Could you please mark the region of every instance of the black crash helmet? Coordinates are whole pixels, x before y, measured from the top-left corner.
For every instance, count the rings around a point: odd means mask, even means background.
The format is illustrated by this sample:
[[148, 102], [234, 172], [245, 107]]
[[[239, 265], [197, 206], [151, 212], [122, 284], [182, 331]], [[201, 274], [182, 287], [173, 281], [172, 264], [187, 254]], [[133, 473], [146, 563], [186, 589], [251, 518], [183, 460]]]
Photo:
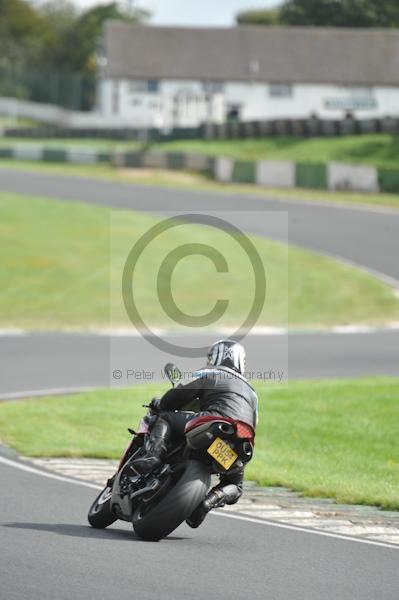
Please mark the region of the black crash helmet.
[[232, 340], [219, 340], [210, 347], [207, 354], [207, 366], [224, 366], [233, 369], [242, 375], [245, 373], [245, 362], [246, 354], [243, 346], [239, 343]]

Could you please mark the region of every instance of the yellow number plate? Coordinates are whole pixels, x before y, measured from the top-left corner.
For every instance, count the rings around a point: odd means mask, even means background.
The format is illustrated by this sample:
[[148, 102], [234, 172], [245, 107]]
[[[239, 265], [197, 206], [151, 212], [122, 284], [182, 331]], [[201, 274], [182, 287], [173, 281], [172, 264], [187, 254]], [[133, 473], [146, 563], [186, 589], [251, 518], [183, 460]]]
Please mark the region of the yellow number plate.
[[238, 454], [226, 443], [220, 438], [216, 438], [207, 451], [213, 458], [227, 470], [229, 469], [238, 457]]

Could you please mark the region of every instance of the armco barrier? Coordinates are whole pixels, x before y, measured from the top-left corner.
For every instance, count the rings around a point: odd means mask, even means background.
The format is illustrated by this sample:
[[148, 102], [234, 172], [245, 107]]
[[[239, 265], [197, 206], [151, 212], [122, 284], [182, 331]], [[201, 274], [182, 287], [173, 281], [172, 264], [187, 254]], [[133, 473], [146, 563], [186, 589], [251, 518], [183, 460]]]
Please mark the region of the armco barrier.
[[183, 153], [167, 153], [166, 156], [166, 165], [168, 169], [178, 170], [182, 170], [186, 169], [185, 154]]
[[279, 187], [290, 188], [295, 187], [295, 163], [287, 161], [275, 161], [264, 160], [256, 162], [256, 183], [259, 185], [273, 187]]
[[192, 153], [187, 154], [174, 152], [166, 153], [156, 150], [123, 152], [119, 151], [111, 152], [98, 151], [88, 148], [71, 148], [41, 147], [33, 145], [20, 145], [10, 148], [0, 146], [0, 160], [5, 159], [82, 164], [91, 164], [104, 163], [119, 167], [186, 170], [208, 174], [221, 183], [237, 183], [254, 184], [266, 187], [323, 189], [371, 192], [399, 193], [399, 170], [377, 169], [372, 166], [331, 163], [327, 164], [297, 163], [286, 161], [261, 160], [256, 162], [238, 161], [225, 157], [213, 157]]
[[209, 158], [205, 155], [191, 153], [185, 154], [185, 168], [190, 171], [205, 172], [213, 172], [212, 166], [214, 159]]
[[378, 175], [379, 191], [387, 193], [399, 193], [399, 169], [398, 171], [383, 169], [378, 170]]
[[34, 146], [16, 146], [13, 150], [13, 157], [18, 160], [37, 161], [42, 161], [43, 152], [42, 148]]
[[142, 165], [144, 168], [155, 169], [164, 169], [168, 168], [168, 163], [167, 159], [166, 154], [158, 151], [149, 151], [142, 154]]
[[78, 164], [95, 164], [101, 162], [99, 155], [96, 151], [87, 149], [79, 149], [71, 148], [67, 150], [67, 162]]
[[333, 162], [328, 164], [328, 186], [330, 190], [353, 190], [367, 192], [375, 192], [379, 190], [378, 181], [378, 176], [377, 169], [372, 166], [356, 166]]
[[143, 157], [141, 152], [115, 152], [112, 156], [111, 161], [113, 166], [119, 167], [142, 168], [143, 164]]
[[66, 150], [54, 148], [44, 148], [43, 151], [42, 156], [42, 160], [46, 162], [67, 162], [68, 158]]
[[233, 170], [234, 166], [234, 162], [232, 159], [224, 157], [216, 157], [214, 165], [214, 172], [213, 174], [215, 179], [219, 182], [224, 183], [228, 183], [232, 182]]
[[318, 164], [296, 163], [296, 174], [294, 187], [318, 189], [327, 189], [327, 170], [328, 166], [325, 164]]
[[232, 181], [236, 183], [256, 184], [255, 168], [256, 164], [253, 162], [235, 161], [233, 166], [232, 177]]
[[14, 150], [11, 148], [1, 148], [0, 146], [0, 160], [1, 158], [5, 159], [12, 158], [14, 157]]

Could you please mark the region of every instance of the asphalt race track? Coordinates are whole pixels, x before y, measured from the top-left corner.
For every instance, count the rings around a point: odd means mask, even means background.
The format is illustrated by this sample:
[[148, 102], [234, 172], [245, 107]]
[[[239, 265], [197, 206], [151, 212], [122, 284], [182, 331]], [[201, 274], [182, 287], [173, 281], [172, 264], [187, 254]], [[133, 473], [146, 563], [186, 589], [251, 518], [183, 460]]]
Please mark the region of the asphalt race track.
[[[0, 168], [0, 189], [32, 196], [43, 196], [67, 201], [72, 200], [118, 208], [160, 213], [181, 213], [219, 211], [243, 230], [287, 242], [287, 228], [282, 219], [273, 218], [275, 212], [288, 214], [289, 242], [354, 263], [387, 279], [399, 289], [399, 212], [384, 210], [378, 212], [374, 210], [252, 197], [167, 189], [57, 175], [36, 173]], [[108, 339], [103, 336], [57, 334], [14, 337], [4, 336], [0, 338], [1, 373], [0, 395], [29, 391], [114, 384], [112, 370], [133, 357], [135, 369], [153, 369], [157, 380], [162, 364], [168, 359], [148, 342], [138, 337], [127, 339]], [[373, 375], [399, 375], [399, 330], [362, 333], [298, 333], [288, 336], [250, 335], [244, 340], [248, 350], [248, 363], [252, 369], [261, 371], [284, 372], [284, 379]], [[194, 362], [176, 358], [182, 368], [196, 368]], [[200, 345], [206, 341], [202, 339], [186, 338], [186, 344]], [[129, 384], [138, 381], [124, 378], [119, 384]], [[264, 219], [259, 219], [259, 210], [264, 212]]]
[[397, 600], [399, 581], [397, 566], [397, 549], [319, 535], [215, 515], [210, 515], [200, 529], [194, 531], [184, 524], [167, 539], [157, 543], [144, 542], [135, 538], [129, 525], [118, 522], [105, 531], [91, 529], [86, 523], [85, 514], [96, 494], [95, 490], [21, 471], [0, 462], [2, 508], [0, 520], [2, 547], [6, 552], [1, 564], [1, 597], [5, 600], [75, 600], [85, 598], [153, 600], [159, 598], [167, 600], [223, 600], [227, 598], [261, 600], [330, 600], [338, 598], [342, 600]]
[[[164, 600], [223, 600], [227, 598], [259, 600], [397, 600], [399, 585], [396, 548], [335, 537], [212, 514], [199, 530], [193, 531], [183, 524], [170, 538], [159, 543], [143, 542], [135, 538], [129, 525], [118, 523], [105, 531], [92, 530], [86, 523], [87, 510], [96, 493], [92, 487], [40, 476], [3, 462], [0, 455], [2, 557], [0, 569], [0, 597], [9, 600], [79, 600], [83, 598]], [[398, 246], [399, 214], [243, 197], [168, 190], [78, 178], [29, 173], [1, 168], [0, 173], [0, 190], [25, 194], [111, 205], [119, 208], [163, 212], [222, 210], [229, 211], [243, 230], [286, 241], [286, 231], [271, 226], [266, 214], [264, 222], [255, 216], [254, 210], [288, 211], [290, 243], [333, 255], [394, 280], [399, 280]], [[101, 335], [46, 333], [11, 335], [5, 332], [0, 336], [0, 396], [23, 394], [27, 392], [102, 386], [112, 382], [112, 368], [125, 369], [133, 359], [135, 369], [153, 367], [157, 379], [166, 356], [141, 337], [111, 338]], [[284, 371], [284, 378], [353, 376], [375, 374], [399, 375], [399, 331], [388, 330], [363, 333], [298, 333], [291, 335], [249, 336], [246, 341], [251, 369]], [[191, 361], [180, 360], [182, 367], [192, 367]], [[199, 342], [186, 337], [180, 342], [188, 344]], [[136, 382], [123, 378], [117, 382], [124, 385]], [[203, 335], [202, 343], [210, 341]]]
[[[132, 338], [109, 338], [105, 336], [59, 334], [55, 333], [0, 337], [0, 398], [26, 392], [42, 392], [46, 390], [63, 390], [86, 387], [100, 387], [112, 384], [130, 385], [144, 382], [140, 379], [126, 374], [128, 369], [133, 367], [137, 373], [151, 369], [153, 380], [162, 380], [161, 370], [167, 359], [164, 354], [140, 337]], [[398, 346], [399, 338], [398, 331], [384, 331], [375, 333], [341, 334], [322, 333], [308, 334], [295, 334], [287, 336], [250, 336], [245, 339], [249, 367], [255, 371], [263, 372], [265, 365], [271, 379], [278, 381], [278, 371], [284, 371], [282, 380], [325, 377], [347, 377], [373, 375], [399, 375]], [[197, 366], [197, 362], [179, 357], [173, 360], [183, 369], [191, 369]], [[112, 376], [113, 368], [121, 369], [126, 375], [119, 381], [115, 381]], [[204, 337], [201, 343], [211, 343], [214, 338]], [[186, 337], [183, 343], [190, 343], [191, 339]], [[271, 355], [270, 360], [264, 359], [267, 354]], [[110, 355], [110, 346], [114, 349]]]
[[[267, 211], [288, 212], [289, 242], [322, 253], [330, 254], [355, 263], [364, 268], [378, 272], [399, 282], [398, 240], [399, 230], [399, 211], [377, 211], [368, 209], [341, 207], [310, 202], [288, 201], [235, 195], [154, 187], [87, 179], [76, 177], [26, 172], [13, 169], [0, 168], [0, 190], [59, 199], [81, 201], [92, 204], [106, 205], [121, 209], [163, 213], [168, 212], [186, 213], [191, 211], [198, 212], [221, 211], [244, 231], [287, 242], [286, 228], [276, 229], [276, 222], [268, 217]], [[258, 215], [252, 213], [265, 211], [265, 218], [261, 221]]]

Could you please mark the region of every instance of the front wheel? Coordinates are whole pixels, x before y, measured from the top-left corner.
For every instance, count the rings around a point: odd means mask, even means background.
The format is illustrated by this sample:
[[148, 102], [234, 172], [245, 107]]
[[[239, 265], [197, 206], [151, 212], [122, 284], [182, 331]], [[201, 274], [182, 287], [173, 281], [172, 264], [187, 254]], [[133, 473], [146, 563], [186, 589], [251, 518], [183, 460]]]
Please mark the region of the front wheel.
[[91, 506], [88, 513], [88, 521], [92, 527], [102, 529], [106, 528], [117, 520], [114, 514], [112, 513], [110, 504], [112, 495], [112, 487], [107, 486], [102, 491], [97, 497]]
[[177, 478], [170, 489], [154, 507], [149, 499], [149, 503], [141, 502], [133, 515], [132, 522], [135, 533], [144, 540], [157, 541], [166, 537], [190, 516], [194, 510], [205, 497], [210, 484], [210, 476], [208, 468], [204, 465], [197, 461], [189, 461], [180, 466]]

